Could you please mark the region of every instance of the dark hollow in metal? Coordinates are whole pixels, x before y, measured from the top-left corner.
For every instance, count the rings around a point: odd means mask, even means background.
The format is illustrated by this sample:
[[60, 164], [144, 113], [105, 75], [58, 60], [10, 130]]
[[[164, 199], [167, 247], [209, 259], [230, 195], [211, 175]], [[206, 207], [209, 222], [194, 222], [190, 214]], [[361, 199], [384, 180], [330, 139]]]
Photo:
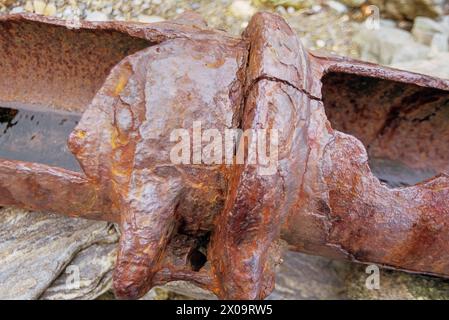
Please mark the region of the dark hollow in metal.
[[68, 149], [67, 144], [68, 137], [78, 123], [80, 117], [79, 115], [66, 112], [56, 112], [53, 110], [42, 110], [35, 106], [28, 108], [21, 106], [21, 107], [12, 108], [0, 107], [0, 157], [11, 160], [18, 160], [22, 161], [40, 163], [75, 171], [82, 172], [76, 159]]
[[[67, 141], [83, 112], [87, 107], [113, 67], [126, 56], [151, 45], [149, 41], [115, 30], [88, 29], [78, 30], [75, 25], [71, 30], [68, 25], [42, 24], [37, 21], [17, 21], [13, 19], [0, 22], [0, 70], [2, 74], [0, 81], [0, 117], [6, 117], [0, 124], [0, 156], [6, 159], [40, 163], [80, 172], [79, 163], [67, 147]], [[19, 110], [13, 119], [8, 118], [11, 109]]]
[[368, 152], [370, 166], [374, 174], [382, 181], [392, 187], [409, 186], [429, 179], [442, 172], [449, 172], [449, 99], [449, 95], [447, 91], [394, 81], [345, 73], [332, 72], [323, 76], [323, 102], [327, 116], [334, 129], [353, 135], [362, 141]]

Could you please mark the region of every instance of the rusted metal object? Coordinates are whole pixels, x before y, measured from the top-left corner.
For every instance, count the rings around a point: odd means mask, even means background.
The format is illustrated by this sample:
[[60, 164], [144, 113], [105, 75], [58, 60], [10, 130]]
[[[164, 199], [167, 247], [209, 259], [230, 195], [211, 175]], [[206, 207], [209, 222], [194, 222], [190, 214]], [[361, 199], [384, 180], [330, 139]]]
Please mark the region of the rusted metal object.
[[[82, 116], [67, 141], [69, 148], [78, 161], [81, 168], [64, 158], [71, 153], [49, 147], [66, 138], [60, 131], [51, 139], [28, 143], [24, 153], [0, 139], [1, 148], [9, 148], [0, 162], [0, 205], [52, 211], [67, 215], [120, 223], [122, 236], [114, 277], [115, 294], [122, 298], [139, 298], [153, 286], [175, 280], [187, 280], [211, 291], [221, 298], [250, 299], [265, 298], [274, 286], [274, 268], [280, 261], [282, 248], [364, 263], [376, 263], [392, 268], [444, 277], [449, 277], [449, 176], [449, 81], [332, 56], [306, 51], [295, 34], [280, 16], [265, 13], [255, 15], [241, 38], [234, 38], [222, 32], [208, 29], [202, 20], [191, 13], [171, 22], [144, 24], [118, 22], [102, 23], [82, 22], [78, 25], [33, 15], [0, 16], [0, 100], [3, 107], [47, 112], [48, 108]], [[177, 128], [192, 128], [196, 120], [204, 126], [222, 131], [228, 128], [279, 129], [279, 159], [274, 175], [259, 175], [258, 165], [172, 164], [169, 154], [175, 143], [170, 141], [170, 133]], [[43, 147], [47, 157], [38, 158]]]

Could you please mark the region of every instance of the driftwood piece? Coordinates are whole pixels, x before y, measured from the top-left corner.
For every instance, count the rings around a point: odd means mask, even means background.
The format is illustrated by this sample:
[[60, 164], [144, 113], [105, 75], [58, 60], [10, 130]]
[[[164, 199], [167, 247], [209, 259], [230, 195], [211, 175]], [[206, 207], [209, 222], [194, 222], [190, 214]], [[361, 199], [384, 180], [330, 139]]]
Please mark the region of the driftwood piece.
[[[27, 157], [0, 161], [0, 204], [120, 223], [122, 236], [114, 276], [115, 293], [121, 298], [135, 298], [143, 295], [153, 286], [176, 280], [188, 280], [222, 298], [251, 299], [266, 297], [274, 287], [275, 269], [284, 248], [364, 263], [376, 263], [393, 268], [445, 277], [449, 276], [449, 211], [448, 144], [449, 130], [448, 122], [449, 81], [306, 51], [294, 33], [280, 17], [263, 13], [254, 16], [242, 38], [233, 38], [221, 32], [207, 29], [196, 17], [148, 25], [121, 23], [82, 23], [76, 27], [57, 20], [21, 15], [0, 17], [0, 38], [3, 80], [0, 84], [0, 99], [11, 108], [23, 103], [29, 109], [44, 105], [55, 110], [83, 112], [81, 119], [69, 138], [69, 148], [81, 165], [81, 171], [64, 169], [65, 163], [30, 163]], [[227, 129], [279, 130], [279, 157], [272, 175], [260, 174], [267, 165], [246, 160], [243, 164], [219, 164], [208, 162], [174, 164], [169, 157], [175, 143], [169, 139], [173, 130], [194, 128], [197, 122], [221, 132]], [[46, 50], [46, 46], [66, 49], [66, 55]], [[36, 65], [38, 55], [49, 63]]]

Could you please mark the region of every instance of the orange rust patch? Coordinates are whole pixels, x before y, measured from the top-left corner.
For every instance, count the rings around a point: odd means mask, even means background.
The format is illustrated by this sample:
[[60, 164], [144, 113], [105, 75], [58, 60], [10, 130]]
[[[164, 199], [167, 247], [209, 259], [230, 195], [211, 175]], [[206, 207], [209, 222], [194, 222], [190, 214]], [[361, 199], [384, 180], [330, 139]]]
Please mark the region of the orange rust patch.
[[122, 74], [121, 74], [115, 87], [114, 91], [114, 95], [116, 96], [120, 95], [120, 94], [124, 89], [125, 88], [129, 78], [129, 74], [126, 75]]
[[75, 134], [77, 138], [84, 139], [86, 136], [86, 131], [82, 130], [77, 130]]
[[221, 58], [222, 59], [217, 59], [217, 60], [211, 63], [207, 63], [206, 66], [210, 68], [218, 68], [222, 66], [225, 62], [225, 60]]

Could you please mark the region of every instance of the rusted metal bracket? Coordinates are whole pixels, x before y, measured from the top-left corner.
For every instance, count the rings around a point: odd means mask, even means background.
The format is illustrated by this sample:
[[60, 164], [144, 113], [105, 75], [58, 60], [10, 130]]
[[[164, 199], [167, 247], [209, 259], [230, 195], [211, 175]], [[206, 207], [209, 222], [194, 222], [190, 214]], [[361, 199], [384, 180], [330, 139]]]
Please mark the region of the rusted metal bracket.
[[[449, 121], [449, 82], [425, 76], [305, 50], [295, 34], [281, 17], [272, 14], [260, 13], [255, 15], [241, 38], [234, 38], [222, 32], [208, 29], [203, 21], [191, 13], [176, 20], [152, 24], [68, 22], [32, 15], [0, 16], [0, 96], [2, 133], [0, 139], [0, 205], [51, 211], [72, 216], [116, 222], [121, 226], [120, 248], [114, 275], [115, 294], [121, 298], [138, 298], [153, 286], [175, 280], [187, 280], [213, 292], [220, 298], [257, 299], [266, 297], [274, 287], [274, 268], [280, 261], [282, 248], [364, 263], [376, 263], [392, 268], [444, 277], [449, 277]], [[205, 127], [222, 131], [230, 129], [279, 129], [278, 161], [274, 175], [260, 175], [258, 164], [172, 164], [169, 154], [176, 143], [169, 138], [174, 129], [193, 127], [198, 120]], [[28, 122], [35, 123], [37, 117], [42, 120], [34, 133], [27, 131]], [[69, 153], [64, 141], [69, 135]]]

